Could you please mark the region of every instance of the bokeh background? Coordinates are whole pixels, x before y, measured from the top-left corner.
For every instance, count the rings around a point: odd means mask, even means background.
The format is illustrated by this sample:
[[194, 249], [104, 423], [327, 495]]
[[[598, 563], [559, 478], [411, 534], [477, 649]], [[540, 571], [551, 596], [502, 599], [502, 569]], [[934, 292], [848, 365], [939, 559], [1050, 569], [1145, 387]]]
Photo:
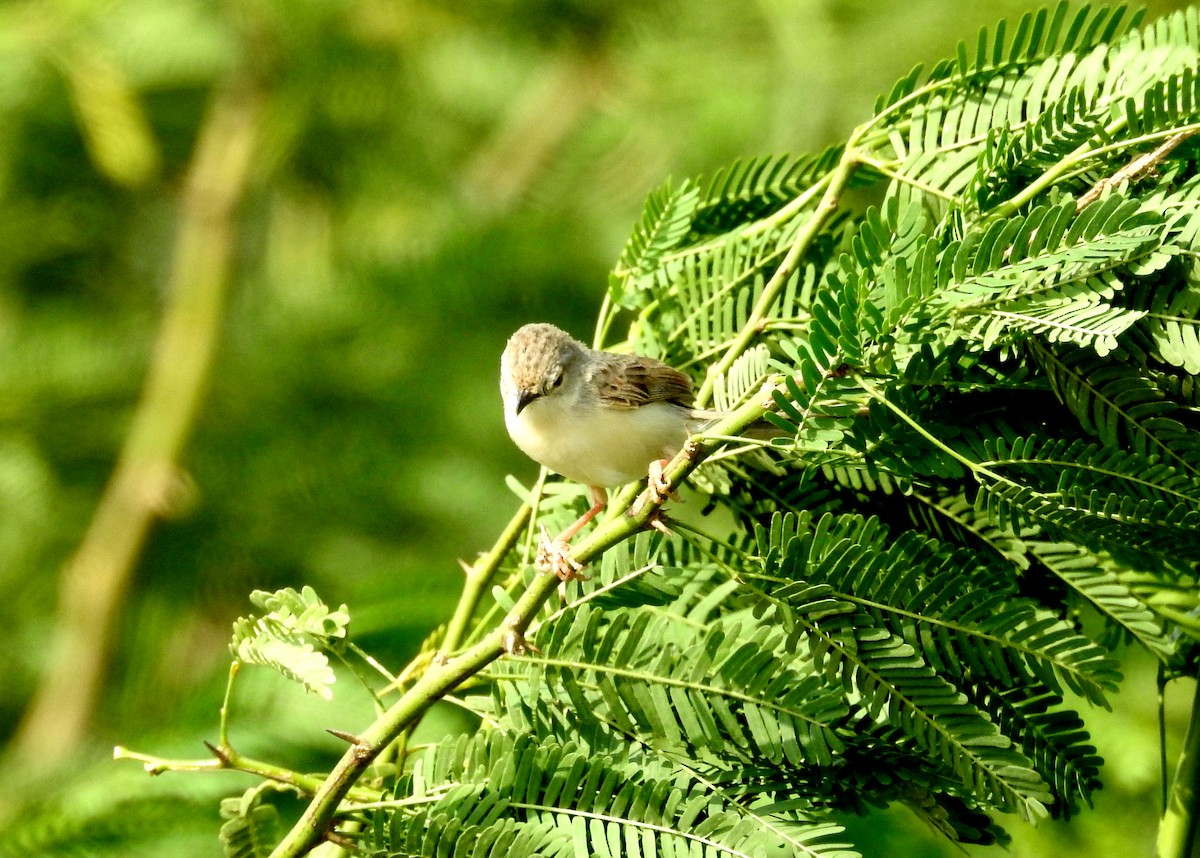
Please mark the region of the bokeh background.
[[[739, 157], [824, 148], [869, 116], [875, 97], [916, 63], [940, 60], [984, 26], [1031, 8], [1010, 0], [459, 0], [5, 0], [0, 5], [0, 608], [4, 677], [0, 687], [0, 855], [219, 856], [217, 799], [254, 783], [234, 773], [148, 777], [134, 764], [110, 761], [114, 743], [165, 755], [204, 757], [202, 740], [215, 738], [232, 619], [250, 610], [249, 591], [312, 584], [327, 602], [349, 604], [357, 642], [398, 666], [449, 613], [461, 577], [456, 561], [489, 546], [517, 505], [504, 476], [532, 481], [536, 470], [505, 437], [496, 387], [498, 355], [509, 332], [528, 320], [553, 321], [589, 341], [608, 273], [648, 191], [667, 178], [709, 173]], [[1151, 855], [1160, 791], [1154, 667], [1134, 654], [1115, 714], [1090, 709], [1089, 722], [1108, 765], [1097, 811], [1070, 825], [1010, 823], [1013, 856]], [[318, 770], [340, 749], [322, 728], [356, 729], [371, 717], [360, 695], [317, 701], [261, 670], [239, 679], [231, 735], [239, 750]], [[901, 809], [847, 824], [870, 855], [962, 855]], [[125, 493], [103, 494], [124, 450], [169, 450], [181, 444], [174, 466], [133, 472]], [[1171, 759], [1180, 741], [1191, 689], [1167, 689]], [[171, 352], [156, 346], [164, 317], [183, 319]], [[212, 366], [186, 371], [212, 340]], [[1185, 4], [1149, 2], [1151, 17]], [[217, 161], [196, 166], [197, 150], [217, 152]], [[112, 516], [105, 529], [92, 523], [102, 505]]]

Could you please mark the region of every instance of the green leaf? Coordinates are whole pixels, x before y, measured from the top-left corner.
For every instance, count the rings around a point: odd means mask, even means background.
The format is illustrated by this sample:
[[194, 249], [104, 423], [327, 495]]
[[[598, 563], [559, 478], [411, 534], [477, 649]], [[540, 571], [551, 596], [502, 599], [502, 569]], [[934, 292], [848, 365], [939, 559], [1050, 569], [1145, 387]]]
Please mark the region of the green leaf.
[[308, 691], [326, 699], [332, 698], [332, 686], [336, 678], [324, 650], [339, 650], [344, 640], [350, 616], [345, 605], [332, 612], [307, 585], [301, 592], [288, 588], [271, 593], [256, 591], [251, 595], [252, 602], [269, 612], [262, 617], [248, 616], [235, 621], [230, 649], [236, 659], [245, 663], [256, 664], [272, 668], [287, 678], [299, 683]]
[[1044, 369], [1056, 395], [1078, 419], [1084, 430], [1099, 438], [1102, 443], [1117, 448], [1128, 447], [1140, 455], [1160, 460], [1195, 478], [1200, 478], [1200, 432], [1188, 428], [1177, 405], [1169, 400], [1149, 376], [1121, 355], [1101, 357], [1060, 349], [1036, 347], [1032, 353]]
[[1127, 586], [1122, 582], [1116, 570], [1120, 566], [1110, 558], [1095, 555], [1074, 544], [1031, 542], [1029, 547], [1039, 563], [1061, 579], [1081, 601], [1089, 605], [1125, 636], [1138, 642], [1163, 661], [1171, 661], [1177, 648], [1151, 609]]
[[547, 739], [489, 731], [470, 737], [458, 737], [433, 746], [417, 761], [412, 778], [401, 783], [406, 799], [371, 845], [393, 854], [450, 855], [469, 849], [472, 856], [540, 856], [678, 854], [730, 858], [782, 847], [791, 855], [833, 858], [853, 858], [858, 854], [836, 840], [839, 826], [800, 819], [793, 813], [760, 812], [753, 806], [707, 791], [698, 779], [681, 774], [668, 778], [637, 768], [619, 756], [591, 754], [573, 745]]
[[268, 613], [269, 620], [281, 627], [294, 632], [328, 640], [342, 639], [346, 637], [349, 618], [347, 606], [343, 604], [337, 611], [332, 610], [320, 600], [312, 586], [305, 585], [299, 593], [291, 588], [285, 588], [272, 593], [256, 590], [250, 596], [251, 602]]
[[225, 858], [268, 858], [279, 839], [279, 814], [274, 806], [264, 802], [264, 795], [284, 789], [290, 789], [268, 781], [249, 789], [239, 797], [222, 800], [220, 809], [221, 817], [226, 820], [221, 827], [219, 836]]
[[669, 181], [648, 196], [640, 223], [634, 229], [621, 255], [609, 284], [610, 297], [616, 305], [630, 308], [646, 298], [638, 292], [645, 287], [645, 279], [654, 272], [664, 254], [673, 249], [690, 230], [691, 221], [699, 200], [699, 188], [688, 180], [677, 186]]

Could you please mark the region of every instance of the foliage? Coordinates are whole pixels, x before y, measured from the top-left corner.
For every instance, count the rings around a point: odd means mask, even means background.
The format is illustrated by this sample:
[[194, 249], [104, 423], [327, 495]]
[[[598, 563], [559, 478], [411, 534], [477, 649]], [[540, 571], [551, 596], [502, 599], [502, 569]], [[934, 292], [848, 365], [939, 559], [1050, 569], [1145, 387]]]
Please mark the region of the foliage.
[[[14, 743], [5, 769], [0, 854], [194, 854], [218, 848], [215, 791], [252, 775], [267, 782], [221, 804], [226, 854], [265, 855], [296, 820], [272, 784], [319, 794], [333, 749], [370, 759], [317, 831], [363, 853], [895, 854], [891, 822], [913, 816], [929, 827], [919, 852], [1006, 841], [1004, 812], [1103, 826], [1087, 809], [1101, 783], [1129, 808], [1148, 807], [1146, 775], [1106, 751], [1096, 707], [1135, 712], [1155, 665], [1164, 677], [1195, 674], [1196, 348], [1196, 14], [1143, 21], [1123, 10], [1059, 8], [1011, 20], [963, 44], [952, 59], [904, 76], [860, 128], [870, 64], [959, 25], [944, 4], [862, 4], [796, 21], [778, 5], [702, 4], [682, 19], [639, 5], [540, 4], [501, 11], [476, 4], [288, 3], [124, 0], [101, 4], [10, 4], [4, 28], [0, 300], [6, 430], [0, 441], [0, 580], [14, 659], [0, 707], [15, 722], [48, 658], [55, 568], [73, 553], [137, 406], [137, 380], [155, 354], [146, 331], [174, 290], [170, 211], [191, 212], [185, 154], [209, 124], [203, 104], [229, 88], [258, 98], [261, 129], [245, 204], [227, 225], [236, 253], [223, 349], [193, 441], [165, 485], [136, 495], [158, 519], [128, 589], [93, 607], [112, 655], [79, 757], [115, 739], [193, 754], [201, 737], [218, 742], [202, 761], [119, 753], [152, 771], [238, 769], [216, 777], [139, 778], [135, 795], [112, 787], [118, 775], [51, 761], [85, 737]], [[559, 528], [578, 511], [575, 486], [537, 482], [504, 538], [468, 569], [468, 587], [450, 625], [434, 578], [504, 522], [500, 474], [517, 457], [478, 406], [494, 402], [495, 352], [506, 330], [537, 316], [577, 328], [613, 259], [597, 342], [660, 355], [694, 374], [704, 405], [773, 422], [783, 439], [729, 424], [695, 440], [700, 459], [671, 535], [612, 536], [559, 601], [538, 609], [523, 657], [473, 658], [547, 580], [530, 568], [538, 525]], [[235, 623], [233, 684], [218, 702], [229, 620], [253, 587], [254, 614]], [[616, 248], [635, 193], [657, 184], [623, 253]], [[401, 728], [362, 724], [370, 706], [413, 708]], [[801, 145], [816, 153], [747, 157], [715, 170], [732, 153]], [[1156, 758], [1141, 724], [1118, 740]], [[333, 680], [347, 670], [375, 690], [372, 700]], [[831, 62], [816, 50], [839, 40], [856, 63]], [[390, 662], [421, 650], [395, 677], [358, 645]], [[271, 754], [267, 764], [234, 751], [230, 741]], [[711, 176], [661, 183], [667, 169]], [[96, 677], [73, 665], [78, 689]]]
[[[1130, 641], [1153, 655], [1166, 675], [1197, 675], [1200, 436], [1189, 391], [1197, 351], [1193, 214], [1200, 107], [1200, 11], [1183, 12], [1141, 29], [1126, 11], [1057, 6], [981, 34], [975, 47], [897, 84], [845, 144], [812, 159], [773, 158], [736, 164], [708, 183], [669, 184], [652, 193], [611, 278], [600, 332], [631, 315], [631, 344], [685, 367], [713, 366], [697, 396], [734, 413], [697, 442], [698, 480], [716, 489], [703, 514], [678, 521], [672, 534], [633, 537], [611, 520], [581, 549], [604, 552], [556, 608], [541, 608], [527, 634], [506, 632], [507, 658], [489, 643], [501, 610], [512, 628], [551, 591], [530, 564], [532, 534], [499, 545], [496, 603], [442, 659], [414, 665], [418, 679], [389, 711], [404, 714], [428, 705], [423, 685], [485, 678], [491, 693], [458, 700], [481, 719], [479, 733], [440, 740], [376, 780], [380, 800], [342, 805], [342, 836], [368, 855], [852, 855], [836, 820], [902, 803], [953, 842], [1004, 843], [1000, 814], [1069, 818], [1090, 804], [1103, 766], [1077, 711], [1080, 700], [1109, 708], [1120, 687], [1119, 647]], [[236, 625], [235, 652], [326, 692], [322, 675], [270, 654], [268, 644], [337, 647], [346, 621], [309, 594], [257, 595], [266, 617]], [[385, 713], [345, 759], [378, 755], [416, 720]], [[560, 527], [569, 509], [548, 502], [534, 523]], [[767, 442], [748, 429], [765, 414], [779, 431]], [[668, 474], [687, 474], [696, 462], [683, 456]], [[321, 790], [349, 787], [342, 771]], [[846, 202], [850, 187], [871, 205]]]
[[331, 687], [336, 678], [326, 656], [319, 647], [334, 645], [346, 636], [346, 629], [349, 619], [345, 604], [337, 611], [331, 611], [321, 602], [312, 588], [306, 586], [302, 592], [286, 589], [273, 594], [257, 591], [250, 596], [251, 600], [266, 612], [263, 616], [241, 618], [235, 623], [231, 650], [237, 661], [271, 667], [299, 683], [308, 691], [329, 699], [333, 693]]
[[278, 838], [278, 813], [273, 806], [262, 801], [263, 794], [274, 786], [269, 781], [257, 787], [253, 788], [238, 798], [224, 799], [221, 804], [221, 815], [227, 821], [221, 826], [220, 839], [225, 854], [234, 858], [261, 858], [269, 854], [273, 844]]

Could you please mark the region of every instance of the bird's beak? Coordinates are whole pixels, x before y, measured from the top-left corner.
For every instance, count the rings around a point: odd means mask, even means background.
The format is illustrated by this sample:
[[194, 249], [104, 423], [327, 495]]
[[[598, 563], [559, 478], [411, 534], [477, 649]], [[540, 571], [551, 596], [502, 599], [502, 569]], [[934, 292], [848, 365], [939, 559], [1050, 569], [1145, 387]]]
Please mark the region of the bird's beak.
[[518, 416], [526, 406], [539, 397], [539, 394], [533, 391], [525, 390], [519, 390], [517, 394], [515, 412]]

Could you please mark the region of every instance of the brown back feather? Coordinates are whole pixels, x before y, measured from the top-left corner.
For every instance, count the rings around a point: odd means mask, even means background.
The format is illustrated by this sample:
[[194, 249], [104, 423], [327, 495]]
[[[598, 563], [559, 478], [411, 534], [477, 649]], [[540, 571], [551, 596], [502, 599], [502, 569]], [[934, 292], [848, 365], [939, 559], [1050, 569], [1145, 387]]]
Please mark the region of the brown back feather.
[[602, 353], [603, 359], [593, 373], [592, 377], [603, 401], [610, 407], [625, 408], [634, 408], [658, 401], [672, 402], [683, 407], [690, 407], [693, 401], [692, 383], [687, 375], [655, 359], [643, 356]]

